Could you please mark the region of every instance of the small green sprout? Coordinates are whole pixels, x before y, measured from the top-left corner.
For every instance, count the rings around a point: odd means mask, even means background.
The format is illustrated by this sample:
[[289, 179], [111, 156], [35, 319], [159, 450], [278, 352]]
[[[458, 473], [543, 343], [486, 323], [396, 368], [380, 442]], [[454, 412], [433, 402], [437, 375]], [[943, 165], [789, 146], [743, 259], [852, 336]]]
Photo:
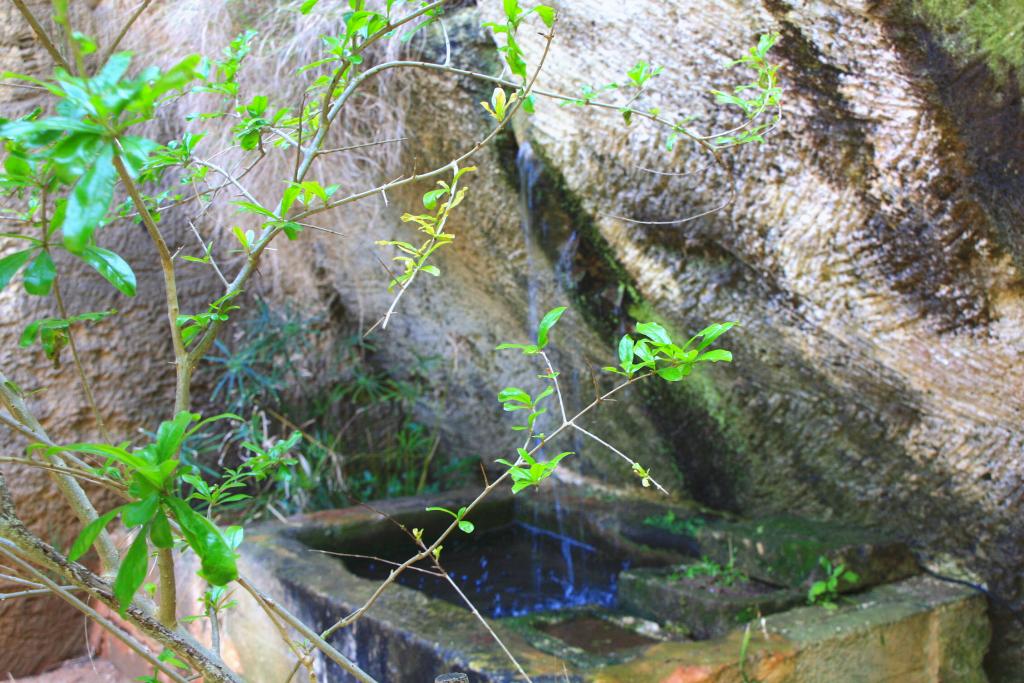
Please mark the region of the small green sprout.
[[[471, 534], [475, 530], [475, 525], [464, 518], [469, 509], [465, 506], [460, 508], [457, 513], [443, 507], [435, 507], [427, 507], [425, 511], [442, 511], [452, 516], [458, 522], [458, 526], [460, 530], [467, 534]], [[420, 540], [422, 535], [422, 529], [414, 529], [413, 533], [416, 540]], [[418, 530], [419, 535], [415, 534]]]
[[514, 494], [530, 486], [539, 486], [542, 481], [552, 475], [559, 462], [566, 457], [575, 453], [572, 452], [563, 452], [545, 462], [538, 462], [523, 448], [518, 448], [520, 459], [528, 464], [528, 469], [500, 458], [496, 462], [508, 466], [513, 483], [512, 492]]
[[846, 568], [844, 563], [840, 563], [834, 566], [826, 556], [820, 556], [818, 561], [825, 574], [825, 578], [815, 582], [809, 587], [807, 599], [809, 604], [813, 605], [817, 604], [829, 610], [835, 610], [838, 606], [840, 580], [852, 584], [861, 580], [858, 574]]

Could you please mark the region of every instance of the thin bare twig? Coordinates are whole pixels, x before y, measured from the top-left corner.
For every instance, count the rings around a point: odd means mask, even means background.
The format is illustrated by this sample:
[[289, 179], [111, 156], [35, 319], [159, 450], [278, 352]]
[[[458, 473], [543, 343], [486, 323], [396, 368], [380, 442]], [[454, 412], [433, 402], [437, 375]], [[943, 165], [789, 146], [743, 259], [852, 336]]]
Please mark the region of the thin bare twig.
[[457, 584], [443, 568], [437, 558], [434, 558], [435, 564], [444, 577], [469, 608], [474, 617], [479, 621], [488, 632], [504, 653], [517, 669], [519, 673], [528, 683], [533, 681], [491, 626]]
[[131, 27], [144, 12], [152, 2], [152, 0], [144, 0], [137, 8], [122, 27], [120, 31], [110, 44], [104, 50], [100, 58], [99, 63], [101, 66], [105, 64], [127, 34]]
[[409, 137], [401, 137], [391, 139], [381, 140], [351, 145], [343, 147], [320, 150], [315, 153], [319, 156], [322, 156], [334, 153], [338, 153], [387, 144], [399, 142], [407, 141]]
[[[311, 548], [309, 552], [314, 552], [331, 556], [370, 560], [397, 567], [402, 565], [401, 563], [389, 560], [376, 556], [370, 555], [329, 551]], [[419, 567], [411, 566], [408, 569], [439, 578], [443, 577], [443, 574]]]
[[15, 552], [18, 548], [13, 542], [0, 537], [0, 553], [19, 566], [25, 571], [33, 575], [53, 593], [73, 606], [120, 640], [132, 650], [171, 679], [177, 683], [187, 683], [185, 679], [159, 659], [146, 647], [132, 636], [118, 627], [87, 604], [73, 595], [64, 587], [57, 584]]
[[69, 65], [25, 3], [24, 0], [12, 0], [19, 12], [30, 26], [37, 38], [53, 59], [55, 63], [70, 72], [71, 70]]
[[262, 593], [241, 576], [237, 581], [244, 589], [252, 595], [264, 610], [268, 610], [279, 616], [302, 636], [308, 639], [329, 658], [362, 683], [376, 683], [376, 681], [331, 645], [322, 637], [317, 634], [272, 599]]

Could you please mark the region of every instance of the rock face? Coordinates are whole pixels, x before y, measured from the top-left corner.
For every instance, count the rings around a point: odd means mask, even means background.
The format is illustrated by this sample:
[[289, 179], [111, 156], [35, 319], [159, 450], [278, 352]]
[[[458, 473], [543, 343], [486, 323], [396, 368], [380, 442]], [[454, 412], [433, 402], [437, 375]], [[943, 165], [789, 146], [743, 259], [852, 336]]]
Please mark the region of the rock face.
[[[786, 105], [785, 121], [767, 145], [745, 147], [730, 154], [727, 171], [687, 148], [664, 152], [664, 133], [640, 124], [625, 129], [617, 113], [542, 104], [498, 159], [481, 155], [466, 208], [453, 227], [459, 241], [440, 261], [445, 276], [411, 293], [396, 324], [396, 356], [449, 338], [454, 380], [464, 398], [446, 404], [456, 446], [474, 447], [482, 438], [466, 424], [484, 424], [492, 389], [523, 370], [488, 353], [492, 343], [568, 295], [598, 338], [578, 344], [588, 358], [603, 360], [624, 319], [656, 317], [681, 337], [717, 319], [744, 323], [728, 341], [737, 362], [696, 375], [673, 391], [640, 391], [660, 439], [616, 443], [668, 446], [691, 494], [708, 504], [761, 515], [787, 511], [875, 526], [905, 539], [922, 551], [950, 553], [979, 573], [992, 590], [1019, 605], [1021, 553], [1021, 395], [1024, 307], [1022, 210], [1020, 73], [995, 54], [970, 52], [993, 41], [992, 33], [937, 31], [950, 18], [928, 3], [666, 2], [562, 1], [556, 43], [538, 86], [570, 94], [623, 76], [638, 59], [670, 66], [644, 102], [670, 112], [700, 114], [701, 130], [727, 130], [738, 123], [734, 112], [714, 107], [702, 93], [744, 77], [723, 67], [767, 30], [778, 31]], [[387, 296], [363, 289], [373, 267], [348, 257], [344, 271], [330, 270], [339, 253], [360, 253], [378, 235], [330, 244], [320, 261], [327, 291], [371, 311], [386, 308]], [[464, 128], [456, 140], [429, 107], [414, 110], [406, 124], [422, 145], [431, 139], [450, 154], [481, 128], [462, 97], [449, 104]], [[994, 675], [1019, 669], [1021, 634], [1013, 630], [1010, 613], [995, 606], [999, 629], [988, 660]], [[623, 474], [591, 448], [584, 465], [628, 486]], [[627, 223], [610, 215], [666, 223], [712, 209], [731, 196], [730, 205], [695, 222], [662, 225]], [[447, 80], [430, 86], [437, 102], [456, 92]], [[534, 60], [540, 54], [540, 38], [530, 33], [522, 38]], [[472, 62], [473, 54], [457, 41], [456, 63]], [[1005, 18], [1006, 40], [1014, 42], [1012, 12]], [[282, 253], [282, 271], [295, 272], [298, 265]], [[392, 205], [415, 205], [415, 196], [392, 198]], [[497, 8], [482, 2], [481, 12], [493, 19]], [[563, 329], [560, 340], [586, 333]]]
[[[707, 369], [673, 389], [642, 389], [603, 410], [598, 427], [608, 440], [648, 464], [660, 482], [708, 504], [765, 515], [785, 511], [874, 526], [963, 561], [1012, 604], [1020, 605], [1023, 371], [1019, 361], [1024, 348], [1021, 65], [987, 48], [1014, 45], [1022, 33], [1015, 11], [985, 18], [981, 2], [607, 0], [552, 1], [560, 10], [556, 41], [539, 86], [568, 93], [622, 79], [638, 59], [667, 66], [647, 101], [674, 115], [699, 114], [701, 130], [725, 130], [738, 122], [703, 94], [744, 77], [723, 67], [768, 29], [782, 34], [777, 48], [785, 88], [786, 118], [767, 144], [727, 154], [729, 173], [683, 145], [665, 153], [664, 132], [637, 123], [627, 129], [615, 112], [540, 103], [535, 116], [476, 158], [469, 195], [450, 225], [455, 244], [440, 252], [441, 279], [416, 283], [382, 338], [382, 358], [401, 368], [419, 354], [444, 358], [435, 386], [450, 452], [500, 457], [513, 443], [493, 394], [507, 384], [522, 384], [541, 369], [521, 359], [492, 353], [498, 341], [521, 341], [546, 308], [572, 301], [571, 314], [558, 326], [556, 364], [562, 370], [571, 410], [592, 396], [589, 368], [610, 361], [614, 339], [631, 319], [656, 317], [680, 337], [718, 319], [743, 323], [726, 344], [737, 358], [732, 366]], [[324, 218], [343, 238], [305, 234], [297, 245], [282, 245], [271, 257], [259, 285], [273, 301], [320, 309], [369, 325], [391, 302], [375, 254], [388, 258], [375, 239], [408, 238], [403, 211], [415, 211], [425, 184]], [[117, 334], [82, 335], [86, 364], [101, 364], [105, 381], [97, 388], [112, 431], [125, 438], [161, 417], [171, 375], [162, 361], [143, 351], [163, 337], [156, 268], [143, 233], [125, 226], [113, 237], [153, 295], [109, 303], [127, 313]], [[478, 82], [417, 73], [398, 85], [399, 102], [409, 103], [404, 120], [394, 119], [410, 139], [399, 158], [332, 161], [323, 179], [357, 189], [397, 176], [395, 163], [420, 169], [442, 163], [485, 135], [489, 126], [477, 104], [487, 90]], [[80, 435], [92, 427], [79, 401], [64, 401], [57, 386], [77, 391], [69, 367], [53, 373], [12, 353], [22, 322], [50, 310], [5, 290], [3, 369], [49, 390], [38, 400], [45, 424]], [[994, 604], [997, 628], [988, 669], [1005, 680], [1024, 664], [1023, 635], [1011, 628], [1011, 614]], [[204, 31], [169, 33], [171, 9], [144, 17], [139, 25], [148, 48], [177, 56], [200, 48]], [[449, 20], [455, 63], [494, 71], [493, 62], [481, 61], [479, 48], [489, 38], [472, 28], [476, 9]], [[62, 528], [67, 517], [33, 474], [17, 472], [21, 501], [48, 501], [35, 514], [37, 529]], [[589, 446], [573, 467], [615, 485], [636, 485], [622, 461]], [[194, 26], [209, 28], [209, 54], [237, 19], [198, 3], [175, 3]], [[27, 35], [3, 34], [4, 69], [29, 56], [44, 65]], [[725, 209], [684, 225], [632, 224], [609, 216], [674, 222], [734, 199]], [[278, 33], [267, 54], [294, 57], [299, 42]], [[187, 281], [197, 302], [217, 289], [200, 274]], [[527, 30], [522, 41], [534, 61], [540, 40]], [[483, 2], [479, 11], [492, 19], [501, 3]], [[76, 301], [96, 301], [84, 283]], [[3, 13], [5, 31], [22, 30]]]
[[[736, 123], [727, 111], [708, 109], [697, 94], [717, 84], [737, 82], [720, 64], [766, 27], [779, 32], [787, 105], [786, 122], [767, 146], [742, 148], [731, 159], [737, 197], [730, 207], [683, 225], [636, 225], [605, 217], [609, 214], [649, 221], [673, 221], [714, 207], [729, 195], [730, 178], [689, 151], [667, 156], [651, 128], [622, 129], [621, 122], [599, 111], [541, 107], [527, 134], [594, 222], [590, 235], [636, 291], [635, 312], [660, 316], [672, 330], [690, 331], [711, 320], [736, 319], [745, 324], [731, 341], [737, 362], [683, 383], [680, 391], [654, 403], [693, 494], [706, 503], [759, 513], [787, 510], [877, 525], [926, 548], [950, 551], [978, 569], [996, 592], [1019, 601], [1022, 375], [1021, 207], [1023, 148], [1018, 72], [1000, 77], [984, 62], [940, 51], [928, 7], [850, 2], [806, 3], [583, 2], [561, 3], [560, 48], [553, 53], [541, 85], [562, 92], [624, 72], [639, 58], [673, 67], [660, 85], [662, 111], [699, 112], [704, 128], [722, 130]], [[1017, 638], [1004, 631], [991, 650], [992, 672], [1012, 670]], [[672, 177], [641, 172], [637, 166], [691, 175]], [[659, 21], [638, 31], [635, 22], [651, 15]]]
[[[75, 338], [85, 371], [91, 378], [98, 408], [113, 442], [138, 439], [141, 429], [151, 430], [173, 411], [174, 385], [173, 354], [167, 330], [160, 265], [143, 228], [121, 221], [101, 230], [102, 245], [122, 255], [132, 265], [139, 283], [137, 296], [130, 299], [118, 293], [93, 270], [59, 253], [55, 255], [63, 297], [69, 314], [116, 309], [120, 314], [97, 325], [76, 327]], [[55, 442], [64, 443], [102, 438], [80, 385], [68, 349], [63, 352], [60, 367], [54, 367], [39, 348], [19, 349], [18, 341], [26, 324], [41, 318], [60, 317], [52, 297], [30, 297], [25, 294], [18, 279], [0, 293], [0, 368], [32, 396], [29, 405]], [[54, 596], [0, 601], [0, 676], [35, 674], [69, 657], [86, 651], [86, 632], [81, 614]], [[41, 538], [61, 547], [68, 547], [80, 528], [75, 517], [44, 471], [19, 465], [3, 465], [20, 516]], [[51, 72], [52, 64], [11, 2], [0, 7], [0, 69], [40, 76]], [[101, 6], [91, 11], [92, 2], [71, 5], [79, 11], [76, 26], [96, 37], [116, 29], [110, 13], [122, 18], [129, 3]], [[182, 299], [190, 309], [207, 303], [216, 295], [215, 278], [203, 269], [181, 273]], [[31, 90], [4, 88], [0, 115], [8, 118], [27, 114], [40, 103]], [[154, 45], [173, 44], [160, 22], [142, 28], [142, 33], [126, 42], [125, 47], [136, 49], [150, 39]], [[0, 433], [0, 449], [5, 456], [21, 456], [24, 443], [5, 428]], [[165, 227], [171, 244], [195, 244], [187, 225], [180, 223]], [[114, 500], [98, 491], [92, 496], [98, 507], [112, 507]], [[49, 17], [50, 3], [29, 3], [38, 17]], [[4, 240], [0, 245], [3, 254], [14, 247], [12, 240]], [[153, 133], [158, 138], [167, 136], [166, 131]], [[0, 580], [0, 591], [10, 587]]]

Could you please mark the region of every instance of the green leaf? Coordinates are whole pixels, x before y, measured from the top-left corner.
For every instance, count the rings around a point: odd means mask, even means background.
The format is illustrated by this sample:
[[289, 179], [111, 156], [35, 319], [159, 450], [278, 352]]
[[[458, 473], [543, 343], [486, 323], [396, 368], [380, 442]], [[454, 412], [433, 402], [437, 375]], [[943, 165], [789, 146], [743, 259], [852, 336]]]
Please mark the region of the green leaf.
[[64, 223], [62, 227], [64, 244], [69, 251], [76, 253], [82, 252], [90, 241], [94, 232], [105, 215], [112, 200], [116, 175], [116, 171], [112, 163], [113, 151], [111, 145], [105, 145], [93, 163], [74, 186], [66, 206]]
[[463, 520], [464, 521], [459, 521], [458, 526], [460, 530], [467, 534], [472, 534], [476, 526], [471, 522], [467, 521]]
[[112, 459], [125, 465], [131, 470], [138, 470], [146, 466], [146, 462], [138, 456], [130, 453], [121, 447], [104, 444], [82, 443], [52, 447], [45, 450], [49, 454], [66, 451], [89, 454]]
[[279, 226], [289, 240], [295, 240], [302, 231], [304, 226], [294, 221], [284, 221], [279, 224]]
[[736, 322], [728, 322], [724, 323], [714, 323], [698, 333], [688, 341], [684, 348], [688, 346], [699, 337], [703, 340], [698, 346], [698, 351], [702, 350], [712, 344], [718, 338], [737, 324]]
[[137, 178], [148, 160], [150, 153], [161, 146], [146, 138], [135, 136], [120, 137], [121, 155], [129, 175], [133, 178]]
[[101, 89], [112, 88], [123, 77], [130, 65], [132, 57], [131, 52], [125, 51], [112, 54], [106, 63], [99, 72], [92, 80], [94, 85]]
[[48, 295], [51, 291], [56, 272], [52, 259], [47, 252], [41, 250], [25, 272], [23, 281], [25, 290], [31, 295], [42, 296]]
[[514, 22], [522, 12], [519, 6], [518, 0], [503, 0], [503, 8], [508, 19]]
[[189, 546], [194, 550], [201, 560], [200, 576], [215, 586], [225, 585], [238, 577], [235, 553], [227, 544], [220, 532], [211, 521], [195, 512], [185, 501], [175, 497], [167, 497], [166, 502], [171, 509]]
[[730, 351], [723, 349], [714, 349], [705, 353], [698, 357], [697, 361], [720, 362], [731, 362], [733, 358], [732, 354]]
[[200, 415], [185, 411], [180, 411], [171, 421], [163, 421], [159, 426], [155, 443], [158, 464], [176, 456], [185, 438], [186, 432], [191, 423], [198, 419]]
[[123, 505], [122, 518], [123, 523], [128, 527], [133, 527], [140, 526], [149, 522], [156, 512], [159, 502], [159, 496], [152, 495], [144, 499], [124, 506]]
[[646, 323], [639, 323], [636, 327], [637, 332], [647, 337], [658, 344], [670, 344], [673, 342], [664, 327], [657, 323], [651, 322]]
[[72, 546], [68, 554], [69, 561], [75, 561], [89, 550], [104, 529], [122, 509], [123, 506], [115, 508], [87, 524], [81, 531]]
[[15, 252], [1, 259], [0, 260], [0, 291], [4, 288], [29, 259], [33, 252], [33, 248]]
[[155, 547], [165, 549], [173, 547], [173, 537], [170, 525], [167, 517], [163, 510], [158, 509], [152, 520], [150, 528], [150, 539]]
[[685, 371], [684, 366], [673, 366], [669, 367], [661, 368], [657, 370], [658, 376], [670, 382], [676, 382], [681, 380], [689, 373]]
[[86, 245], [78, 255], [81, 259], [94, 268], [97, 272], [120, 292], [131, 297], [135, 295], [137, 286], [136, 277], [129, 264], [117, 254], [111, 251], [92, 245]]
[[530, 395], [522, 389], [515, 387], [507, 387], [498, 392], [498, 400], [503, 403], [510, 402], [517, 402], [525, 404], [528, 406], [533, 404]]
[[[0, 125], [0, 138], [17, 139], [41, 132], [50, 131], [91, 133], [98, 136], [106, 131], [100, 126], [77, 119], [65, 116], [55, 116], [37, 121], [19, 120], [13, 121]], [[8, 72], [3, 75], [10, 76]]]
[[443, 188], [427, 191], [423, 196], [422, 199], [423, 204], [426, 209], [431, 210], [435, 209], [440, 198], [447, 194], [448, 190]]
[[240, 546], [244, 539], [244, 528], [240, 526], [234, 525], [228, 527], [223, 534], [225, 541], [231, 549], [235, 550]]
[[239, 207], [243, 212], [253, 213], [276, 219], [277, 217], [274, 213], [257, 204], [245, 201], [236, 201], [232, 203]]
[[541, 19], [545, 25], [549, 28], [553, 26], [555, 19], [555, 11], [552, 7], [544, 5], [538, 5], [533, 9]]
[[542, 319], [538, 327], [537, 338], [537, 345], [538, 349], [542, 349], [546, 347], [548, 343], [550, 329], [555, 325], [568, 307], [563, 306], [552, 309]]
[[618, 355], [621, 365], [625, 368], [631, 367], [634, 354], [634, 340], [628, 335], [624, 335], [620, 341], [618, 349]]
[[72, 133], [61, 140], [52, 151], [50, 158], [55, 172], [60, 179], [70, 185], [78, 181], [85, 173], [96, 158], [104, 143], [101, 136], [91, 133]]
[[138, 535], [123, 558], [113, 585], [115, 597], [118, 603], [121, 617], [125, 619], [128, 606], [132, 599], [145, 580], [148, 570], [148, 528], [144, 528]]
[[72, 31], [72, 39], [78, 44], [80, 53], [83, 55], [91, 54], [96, 51], [97, 46], [94, 40], [89, 36], [78, 31]]

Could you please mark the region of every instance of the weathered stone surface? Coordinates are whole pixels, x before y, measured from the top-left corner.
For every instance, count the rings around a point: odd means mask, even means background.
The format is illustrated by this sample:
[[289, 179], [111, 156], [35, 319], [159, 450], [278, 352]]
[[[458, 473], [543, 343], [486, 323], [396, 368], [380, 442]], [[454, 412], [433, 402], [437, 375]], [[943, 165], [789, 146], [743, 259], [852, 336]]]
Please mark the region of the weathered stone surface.
[[[106, 227], [102, 234], [102, 245], [124, 256], [139, 278], [138, 296], [130, 300], [117, 292], [93, 270], [59, 252], [55, 256], [63, 297], [69, 314], [115, 309], [121, 314], [102, 323], [78, 327], [74, 333], [85, 371], [92, 377], [98, 407], [113, 441], [136, 438], [141, 428], [152, 429], [157, 421], [173, 413], [174, 378], [160, 271], [152, 246], [140, 227], [124, 222]], [[53, 298], [29, 297], [22, 290], [19, 278], [0, 293], [0, 368], [31, 395], [30, 407], [56, 442], [87, 441], [101, 437], [66, 349], [60, 367], [54, 367], [37, 347], [22, 350], [17, 344], [25, 325], [40, 318], [60, 317]], [[0, 676], [33, 674], [86, 649], [81, 614], [56, 597], [0, 602]], [[43, 471], [19, 465], [0, 465], [5, 470], [20, 517], [47, 541], [66, 547], [77, 533], [78, 522]], [[0, 5], [0, 69], [43, 76], [53, 67], [50, 59], [34, 39], [12, 3]], [[179, 282], [184, 305], [191, 308], [216, 291], [213, 278], [194, 271]], [[1, 113], [6, 118], [27, 113], [40, 101], [35, 91], [5, 86]], [[104, 35], [85, 3], [71, 3], [81, 30], [95, 36]], [[19, 455], [25, 443], [5, 428], [0, 431], [0, 452], [8, 456]], [[165, 227], [172, 249], [194, 237], [180, 224]], [[49, 17], [52, 8], [49, 2], [28, 2], [38, 17]], [[111, 496], [101, 491], [91, 491], [99, 508], [111, 505]], [[168, 44], [152, 26], [150, 36], [156, 45]], [[13, 240], [4, 240], [0, 249], [14, 248]], [[137, 47], [145, 38], [125, 44]], [[111, 22], [106, 30], [117, 30]]]
[[881, 587], [855, 597], [855, 604], [831, 612], [820, 608], [808, 607], [777, 615], [768, 620], [769, 630], [782, 635], [799, 646], [794, 681], [837, 680], [863, 682], [885, 680], [915, 682], [937, 681], [982, 682], [987, 680], [981, 666], [991, 634], [983, 599], [977, 593], [959, 586], [923, 577]]
[[[745, 148], [731, 156], [738, 196], [728, 208], [686, 225], [636, 225], [609, 218], [614, 215], [666, 222], [713, 208], [729, 197], [730, 177], [692, 151], [664, 154], [661, 134], [642, 124], [625, 131], [613, 114], [542, 105], [526, 134], [594, 221], [594, 230], [579, 233], [599, 245], [638, 294], [632, 313], [659, 316], [673, 332], [686, 333], [712, 320], [735, 319], [745, 323], [729, 340], [736, 362], [707, 370], [650, 403], [676, 447], [690, 490], [704, 502], [757, 514], [789, 512], [882, 528], [919, 546], [949, 550], [980, 571], [994, 589], [1020, 605], [1021, 529], [1021, 399], [1024, 298], [1021, 283], [1022, 210], [1024, 148], [1018, 85], [1011, 79], [997, 84], [971, 55], [946, 56], [914, 7], [928, 5], [955, 16], [987, 11], [970, 3], [760, 2], [606, 2], [561, 2], [560, 47], [554, 51], [540, 85], [574, 93], [581, 83], [598, 84], [630, 68], [637, 58], [677, 67], [650, 99], [665, 111], [701, 114], [702, 129], [725, 129], [736, 123], [731, 112], [712, 108], [703, 92], [737, 78], [721, 66], [765, 28], [778, 29], [788, 113], [781, 131], [766, 146]], [[1023, 666], [1018, 634], [992, 648], [992, 666], [1012, 677]], [[1014, 44], [1019, 25], [976, 21]], [[591, 279], [591, 290], [613, 293], [620, 282]], [[635, 31], [635, 17], [659, 16], [647, 30]], [[682, 178], [644, 173], [637, 167], [691, 174]], [[539, 39], [529, 36], [530, 55], [538, 55]]]
[[918, 572], [917, 564], [905, 543], [881, 537], [877, 534], [834, 523], [812, 521], [789, 516], [778, 516], [734, 523], [710, 523], [697, 532], [700, 551], [721, 564], [734, 561], [737, 567], [752, 577], [778, 585], [794, 587], [806, 584], [810, 578], [820, 578], [819, 558], [825, 557], [835, 566], [841, 564], [858, 575], [857, 582], [842, 582], [842, 591], [853, 591], [905, 578]]
[[[990, 633], [983, 599], [974, 590], [929, 578], [915, 578], [853, 595], [837, 609], [799, 608], [765, 618], [766, 639], [757, 633], [749, 647], [745, 671], [756, 680], [793, 683], [906, 681], [910, 683], [972, 683], [986, 680], [981, 668]], [[385, 591], [364, 617], [332, 638], [332, 643], [372, 675], [385, 681], [417, 681], [450, 671], [464, 671], [492, 683], [514, 680], [515, 672], [468, 610], [398, 584]], [[359, 527], [379, 523], [364, 507], [293, 519], [289, 525], [271, 524], [250, 535], [242, 548], [242, 572], [270, 591], [272, 597], [316, 629], [323, 629], [361, 605], [374, 591], [378, 583], [351, 574], [339, 560], [312, 551], [297, 540], [360, 539], [369, 546], [345, 545], [345, 552], [374, 552], [373, 536], [359, 534]], [[542, 681], [564, 680], [565, 671], [577, 681], [678, 681], [738, 683], [741, 632], [705, 642], [667, 641], [628, 651], [622, 664], [608, 664], [617, 657], [560, 657], [550, 643], [539, 645], [534, 633], [540, 628], [528, 618], [487, 620], [529, 673]], [[276, 681], [275, 672], [290, 670], [293, 659], [267, 626], [248, 596], [240, 594], [240, 606], [224, 623], [225, 651], [229, 661], [254, 680]], [[462, 504], [465, 500], [455, 495], [455, 500], [415, 498], [389, 502], [386, 513], [404, 519], [431, 503]], [[181, 590], [188, 600], [202, 590], [191, 560], [181, 565]], [[327, 682], [347, 680], [318, 657], [315, 671]], [[528, 507], [519, 513], [530, 519]]]
[[652, 569], [631, 569], [619, 575], [619, 605], [625, 610], [662, 623], [672, 623], [684, 626], [686, 631], [699, 640], [721, 636], [760, 615], [765, 616], [804, 603], [806, 599], [806, 590], [790, 588], [782, 589], [755, 581], [739, 580], [730, 587], [706, 578], [689, 579], [684, 575], [689, 565], [685, 564], [677, 567]]
[[[990, 629], [983, 599], [971, 590], [927, 578], [915, 578], [871, 590], [851, 598], [855, 602], [832, 612], [818, 607], [800, 608], [765, 618], [768, 640], [757, 630], [751, 638], [745, 672], [751, 679], [776, 683], [819, 683], [827, 680], [848, 683], [876, 683], [883, 681], [914, 683], [952, 682], [979, 683], [987, 680], [981, 664], [989, 643]], [[653, 646], [641, 659], [594, 674], [591, 680], [607, 683], [638, 681], [658, 681], [662, 683], [732, 683], [741, 681], [738, 656], [743, 634], [738, 630], [725, 639], [703, 643], [669, 643]]]
[[130, 683], [133, 679], [120, 672], [110, 661], [103, 659], [90, 659], [86, 658], [66, 662], [57, 669], [39, 675], [17, 679], [17, 683]]

